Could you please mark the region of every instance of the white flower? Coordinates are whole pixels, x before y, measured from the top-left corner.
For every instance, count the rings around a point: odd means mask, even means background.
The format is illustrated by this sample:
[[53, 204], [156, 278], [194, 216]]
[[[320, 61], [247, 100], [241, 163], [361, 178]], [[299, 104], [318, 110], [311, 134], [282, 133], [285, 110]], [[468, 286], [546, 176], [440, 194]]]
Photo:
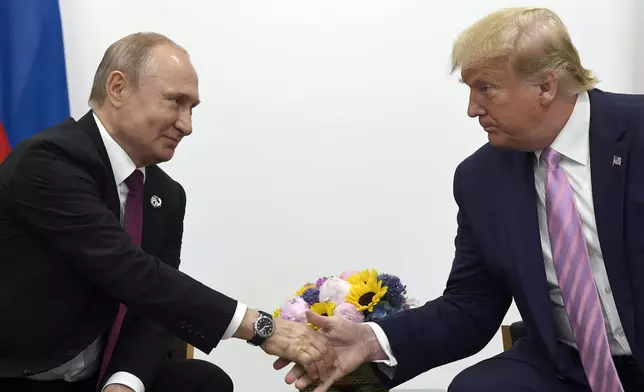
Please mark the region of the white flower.
[[319, 297], [320, 302], [324, 302], [331, 301], [338, 305], [346, 302], [346, 297], [351, 289], [351, 284], [344, 280], [337, 277], [329, 277], [323, 284], [320, 288], [320, 292]]
[[411, 298], [407, 298], [405, 306], [410, 309], [420, 307], [420, 302], [415, 299]]

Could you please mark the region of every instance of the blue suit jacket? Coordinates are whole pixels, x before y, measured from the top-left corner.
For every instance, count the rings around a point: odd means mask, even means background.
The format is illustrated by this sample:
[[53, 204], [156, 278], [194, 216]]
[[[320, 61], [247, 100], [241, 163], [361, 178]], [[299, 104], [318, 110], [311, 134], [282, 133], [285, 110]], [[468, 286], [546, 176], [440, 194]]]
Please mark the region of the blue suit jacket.
[[[538, 355], [560, 376], [586, 382], [576, 352], [558, 341], [547, 284], [538, 228], [537, 203], [533, 170], [534, 153], [500, 149], [486, 144], [459, 165], [454, 177], [454, 196], [458, 206], [458, 227], [453, 265], [443, 296], [417, 309], [401, 313], [379, 322], [387, 335], [394, 353], [399, 363], [393, 380], [383, 379], [393, 387], [435, 367], [473, 355], [486, 346], [498, 330], [513, 298], [526, 325], [528, 338]], [[592, 89], [589, 93], [591, 102], [590, 149], [592, 189], [598, 233], [607, 271], [621, 321], [634, 356], [644, 357], [644, 96], [617, 94]], [[622, 157], [621, 165], [613, 166], [613, 156]]]

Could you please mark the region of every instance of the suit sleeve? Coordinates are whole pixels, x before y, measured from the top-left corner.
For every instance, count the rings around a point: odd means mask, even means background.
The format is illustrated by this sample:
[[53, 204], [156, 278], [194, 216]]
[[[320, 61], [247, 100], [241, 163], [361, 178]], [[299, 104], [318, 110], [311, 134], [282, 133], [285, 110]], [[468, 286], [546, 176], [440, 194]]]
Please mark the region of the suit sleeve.
[[396, 314], [377, 322], [384, 330], [398, 364], [395, 368], [393, 378], [382, 374], [375, 368], [381, 380], [391, 388], [407, 381], [433, 368], [468, 357], [483, 349], [496, 333], [511, 303], [512, 296], [504, 289], [504, 285], [497, 282], [487, 270], [477, 246], [477, 241], [471, 229], [463, 204], [463, 198], [459, 185], [460, 166], [456, 172], [454, 183], [454, 196], [459, 209], [457, 217], [458, 227], [455, 243], [455, 257], [445, 290], [442, 296], [418, 308]]
[[[150, 388], [162, 363], [167, 357], [167, 352], [174, 336], [172, 332], [149, 319], [130, 312], [128, 312], [124, 321], [121, 334], [104, 381], [108, 380], [112, 375], [118, 372], [125, 372], [136, 376], [143, 384], [146, 391]], [[184, 189], [177, 183], [180, 203], [177, 212], [172, 219], [168, 236], [162, 240], [163, 247], [159, 255], [160, 260], [174, 268], [179, 268], [183, 233], [183, 224], [185, 213], [186, 197]]]
[[14, 216], [36, 235], [40, 236], [53, 250], [64, 256], [70, 265], [84, 275], [88, 280], [114, 299], [124, 304], [133, 312], [149, 319], [168, 329], [184, 340], [207, 353], [217, 346], [235, 311], [236, 301], [204, 285], [146, 253], [134, 244], [116, 217], [103, 202], [96, 180], [87, 172], [92, 168], [78, 162], [61, 147], [51, 142], [42, 141], [29, 146], [24, 158], [17, 164], [9, 181], [9, 200]]

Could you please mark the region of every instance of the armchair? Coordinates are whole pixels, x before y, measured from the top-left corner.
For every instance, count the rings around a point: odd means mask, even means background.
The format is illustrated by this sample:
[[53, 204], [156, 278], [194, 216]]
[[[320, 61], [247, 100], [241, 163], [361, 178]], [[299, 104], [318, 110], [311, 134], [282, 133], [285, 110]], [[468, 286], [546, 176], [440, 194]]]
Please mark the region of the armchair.
[[519, 321], [513, 323], [509, 325], [502, 325], [502, 335], [503, 345], [504, 351], [510, 349], [515, 342], [522, 337], [526, 336], [526, 330], [525, 325], [523, 321]]
[[182, 340], [175, 336], [169, 345], [167, 354], [169, 359], [173, 358], [186, 359], [194, 359], [194, 347]]

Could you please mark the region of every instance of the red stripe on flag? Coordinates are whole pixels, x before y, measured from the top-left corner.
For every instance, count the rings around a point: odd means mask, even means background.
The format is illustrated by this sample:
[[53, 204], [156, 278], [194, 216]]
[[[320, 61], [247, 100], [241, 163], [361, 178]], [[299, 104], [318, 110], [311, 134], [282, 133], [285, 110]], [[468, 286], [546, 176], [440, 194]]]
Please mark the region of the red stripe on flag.
[[9, 153], [11, 149], [4, 129], [2, 123], [0, 123], [0, 164]]

